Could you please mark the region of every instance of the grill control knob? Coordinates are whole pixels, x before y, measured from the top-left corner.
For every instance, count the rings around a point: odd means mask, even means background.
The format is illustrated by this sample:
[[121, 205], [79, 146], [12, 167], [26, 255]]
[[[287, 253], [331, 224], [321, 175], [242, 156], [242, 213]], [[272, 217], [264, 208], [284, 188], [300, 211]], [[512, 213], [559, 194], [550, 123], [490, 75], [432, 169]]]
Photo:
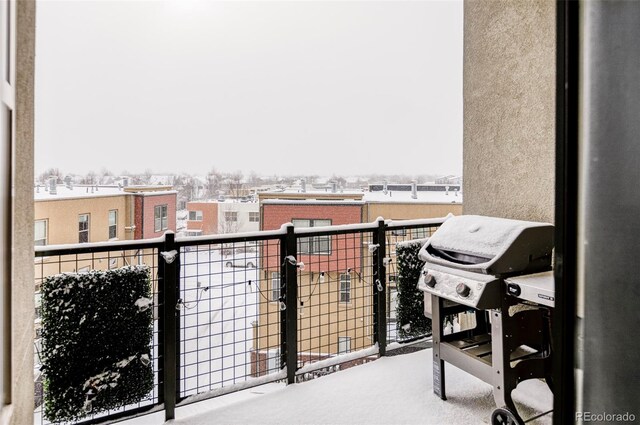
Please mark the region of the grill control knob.
[[456, 290], [457, 294], [464, 298], [468, 297], [470, 293], [470, 289], [467, 285], [463, 283], [460, 283], [456, 286]]
[[424, 281], [427, 286], [431, 288], [434, 288], [437, 282], [436, 281], [435, 277], [429, 273], [426, 273], [424, 276]]

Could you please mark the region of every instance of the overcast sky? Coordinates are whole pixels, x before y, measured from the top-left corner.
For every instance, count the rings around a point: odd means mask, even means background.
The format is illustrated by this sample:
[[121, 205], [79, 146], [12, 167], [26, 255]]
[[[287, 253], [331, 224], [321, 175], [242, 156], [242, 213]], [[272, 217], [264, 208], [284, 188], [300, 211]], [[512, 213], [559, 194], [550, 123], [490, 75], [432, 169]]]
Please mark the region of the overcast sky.
[[205, 173], [213, 167], [222, 171], [255, 171], [261, 174], [459, 174], [462, 167], [462, 1], [388, 1], [215, 2], [211, 1], [46, 1], [38, 2], [36, 65], [36, 172], [56, 166], [71, 174], [106, 168], [116, 173], [145, 171]]

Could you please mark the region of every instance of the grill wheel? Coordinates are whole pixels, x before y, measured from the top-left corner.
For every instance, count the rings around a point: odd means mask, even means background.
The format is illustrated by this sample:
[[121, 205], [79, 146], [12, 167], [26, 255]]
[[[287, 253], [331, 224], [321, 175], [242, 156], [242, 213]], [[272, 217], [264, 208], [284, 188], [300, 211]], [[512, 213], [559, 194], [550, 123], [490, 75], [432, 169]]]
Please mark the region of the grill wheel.
[[491, 425], [524, 425], [523, 421], [509, 409], [505, 407], [494, 409], [491, 418]]

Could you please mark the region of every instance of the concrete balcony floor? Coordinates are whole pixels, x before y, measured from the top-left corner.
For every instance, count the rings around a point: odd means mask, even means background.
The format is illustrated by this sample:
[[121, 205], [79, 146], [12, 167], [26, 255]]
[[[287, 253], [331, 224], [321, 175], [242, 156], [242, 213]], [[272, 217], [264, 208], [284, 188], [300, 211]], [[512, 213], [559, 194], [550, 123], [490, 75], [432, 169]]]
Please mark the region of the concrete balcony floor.
[[[282, 425], [287, 424], [438, 424], [489, 424], [492, 411], [495, 407], [492, 392], [492, 387], [476, 378], [448, 364], [446, 370], [447, 401], [440, 400], [432, 391], [432, 349], [424, 349], [416, 352], [382, 358], [370, 363], [295, 385], [270, 384], [211, 400], [179, 408], [176, 413], [176, 420], [169, 423], [189, 425], [236, 424]], [[537, 380], [522, 382], [513, 393], [520, 414], [526, 421], [552, 409], [552, 394], [544, 382]], [[163, 420], [162, 414], [155, 414], [124, 422], [128, 425], [143, 425], [160, 424]], [[551, 412], [526, 423], [531, 424], [551, 424]]]

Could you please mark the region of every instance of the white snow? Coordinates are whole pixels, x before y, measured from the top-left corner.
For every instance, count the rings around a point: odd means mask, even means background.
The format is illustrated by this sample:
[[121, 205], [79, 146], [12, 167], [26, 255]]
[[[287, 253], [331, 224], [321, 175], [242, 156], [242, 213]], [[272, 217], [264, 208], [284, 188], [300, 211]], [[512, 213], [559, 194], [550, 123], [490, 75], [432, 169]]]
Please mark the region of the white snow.
[[[261, 204], [267, 205], [270, 204], [282, 204], [287, 205], [300, 204], [304, 205], [315, 204], [336, 205], [334, 204], [345, 205], [362, 205], [366, 202], [360, 200], [348, 199], [334, 199], [332, 200], [324, 199], [306, 198], [302, 199], [266, 199], [261, 201]], [[342, 195], [341, 193], [336, 195]]]
[[463, 203], [462, 193], [449, 190], [448, 192], [444, 191], [417, 191], [417, 195], [416, 199], [413, 199], [411, 191], [389, 191], [386, 194], [382, 191], [365, 192], [363, 200], [368, 203], [410, 203], [433, 204], [450, 204], [454, 203], [459, 204]]
[[[286, 386], [282, 384], [271, 384], [176, 409], [175, 424], [194, 425], [207, 425], [211, 423], [276, 425], [285, 424], [404, 424], [439, 425], [444, 424], [473, 425], [490, 423], [490, 416], [495, 407], [491, 386], [468, 374], [450, 365], [446, 365], [447, 402], [432, 393], [432, 351], [428, 349], [409, 354], [387, 357], [303, 383]], [[525, 420], [552, 409], [552, 395], [544, 383], [538, 380], [529, 380], [520, 384], [513, 394], [520, 413]], [[163, 412], [123, 422], [127, 425], [147, 425], [163, 423]], [[551, 413], [527, 423], [537, 425], [551, 424]]]
[[482, 216], [464, 215], [451, 218], [446, 221], [430, 239], [430, 243], [434, 248], [469, 254], [473, 254], [488, 258], [495, 257], [512, 244], [513, 240], [528, 226], [541, 226], [546, 224]]

